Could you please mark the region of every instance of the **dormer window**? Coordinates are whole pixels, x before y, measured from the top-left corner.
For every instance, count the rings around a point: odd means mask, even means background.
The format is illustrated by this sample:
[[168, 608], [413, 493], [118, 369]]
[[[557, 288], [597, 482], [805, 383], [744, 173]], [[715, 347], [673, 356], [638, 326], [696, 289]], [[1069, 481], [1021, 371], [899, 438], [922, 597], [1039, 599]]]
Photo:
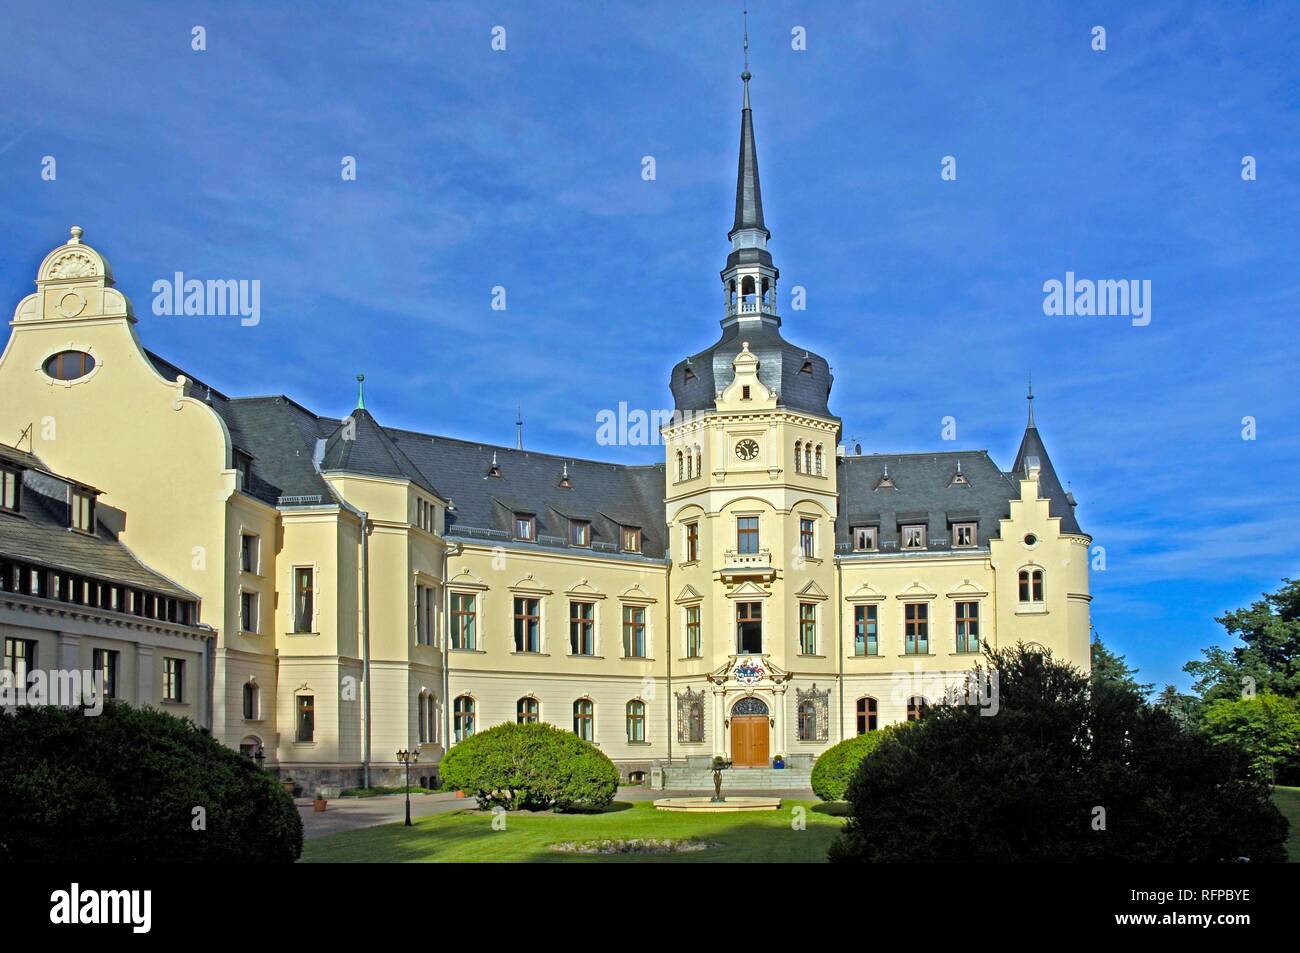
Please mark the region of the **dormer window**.
[[878, 532], [876, 526], [860, 526], [852, 528], [853, 547], [854, 551], [867, 552], [877, 551], [878, 546]]
[[73, 529], [87, 533], [93, 533], [95, 524], [94, 508], [95, 502], [93, 494], [82, 490], [72, 489], [70, 493], [70, 525]]
[[498, 464], [496, 452], [494, 450], [490, 466], [486, 474], [487, 477], [498, 478], [502, 478], [502, 471]]
[[888, 468], [886, 465], [881, 477], [874, 488], [876, 490], [896, 488], [896, 484], [889, 474]]
[[247, 493], [251, 484], [251, 457], [247, 454], [240, 451], [234, 451], [233, 456], [234, 468], [236, 472], [236, 489]]
[[621, 531], [622, 551], [630, 553], [640, 553], [642, 546], [642, 533], [640, 528], [635, 527], [624, 526]]
[[516, 513], [514, 516], [514, 535], [517, 540], [531, 541], [535, 539], [536, 531], [535, 516], [523, 513]]
[[696, 375], [689, 365], [683, 369], [683, 381], [688, 383], [696, 378]]
[[751, 399], [751, 390], [749, 385], [743, 385], [741, 399], [747, 401]]
[[21, 471], [0, 467], [0, 508], [14, 512], [19, 512], [21, 501]]
[[922, 524], [910, 524], [901, 526], [900, 536], [903, 550], [921, 550], [926, 548], [926, 526]]
[[586, 547], [591, 546], [590, 523], [586, 521], [575, 520], [571, 520], [569, 525], [570, 527], [570, 544], [576, 546]]
[[962, 523], [954, 523], [952, 527], [952, 547], [957, 548], [971, 548], [978, 544], [977, 524], [973, 522], [964, 522]]

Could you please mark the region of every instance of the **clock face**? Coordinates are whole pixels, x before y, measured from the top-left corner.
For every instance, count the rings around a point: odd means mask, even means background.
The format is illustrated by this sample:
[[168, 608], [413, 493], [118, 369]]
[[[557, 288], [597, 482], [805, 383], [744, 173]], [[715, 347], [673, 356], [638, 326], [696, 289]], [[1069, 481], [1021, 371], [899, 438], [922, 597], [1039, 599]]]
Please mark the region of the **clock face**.
[[759, 446], [753, 439], [745, 439], [737, 443], [735, 450], [737, 457], [742, 460], [746, 461], [755, 460], [759, 453]]

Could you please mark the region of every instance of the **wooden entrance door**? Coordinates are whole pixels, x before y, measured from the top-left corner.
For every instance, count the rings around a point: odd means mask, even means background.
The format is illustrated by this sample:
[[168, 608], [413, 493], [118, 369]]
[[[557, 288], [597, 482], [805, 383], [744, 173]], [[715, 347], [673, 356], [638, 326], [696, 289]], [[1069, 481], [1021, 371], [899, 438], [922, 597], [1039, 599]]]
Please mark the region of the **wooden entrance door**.
[[769, 751], [769, 719], [767, 715], [733, 715], [731, 721], [732, 762], [734, 767], [767, 767]]

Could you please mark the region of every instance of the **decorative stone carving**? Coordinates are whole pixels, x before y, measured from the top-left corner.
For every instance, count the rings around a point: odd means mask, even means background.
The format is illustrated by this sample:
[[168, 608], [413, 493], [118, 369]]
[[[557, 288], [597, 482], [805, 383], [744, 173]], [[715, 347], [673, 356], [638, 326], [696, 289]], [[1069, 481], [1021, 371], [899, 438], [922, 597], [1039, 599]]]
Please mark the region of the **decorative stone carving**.
[[97, 275], [97, 268], [92, 256], [82, 251], [73, 250], [66, 253], [55, 259], [47, 269], [46, 278], [52, 280], [64, 280], [91, 277]]

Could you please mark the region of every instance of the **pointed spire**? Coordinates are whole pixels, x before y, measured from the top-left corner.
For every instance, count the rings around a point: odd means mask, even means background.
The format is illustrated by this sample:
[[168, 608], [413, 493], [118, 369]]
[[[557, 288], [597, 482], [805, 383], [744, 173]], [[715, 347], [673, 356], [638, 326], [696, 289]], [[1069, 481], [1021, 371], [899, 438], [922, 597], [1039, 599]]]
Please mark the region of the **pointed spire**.
[[1034, 397], [1032, 387], [1032, 376], [1030, 376], [1028, 387], [1027, 399], [1028, 407], [1028, 417], [1027, 428], [1036, 428], [1033, 410], [1033, 403]]
[[521, 405], [517, 404], [517, 417], [515, 422], [517, 430], [517, 450], [522, 450], [522, 430], [523, 424], [521, 412]]
[[744, 54], [744, 70], [741, 75], [743, 90], [741, 137], [738, 170], [735, 219], [729, 238], [745, 229], [762, 230], [766, 239], [771, 237], [764, 224], [755, 139], [753, 129], [749, 92], [749, 83], [752, 76], [748, 67], [747, 9], [746, 8], [743, 46]]
[[356, 409], [365, 409], [363, 384], [364, 385], [365, 376], [362, 372], [356, 375], [356, 380], [358, 384], [358, 391]]

